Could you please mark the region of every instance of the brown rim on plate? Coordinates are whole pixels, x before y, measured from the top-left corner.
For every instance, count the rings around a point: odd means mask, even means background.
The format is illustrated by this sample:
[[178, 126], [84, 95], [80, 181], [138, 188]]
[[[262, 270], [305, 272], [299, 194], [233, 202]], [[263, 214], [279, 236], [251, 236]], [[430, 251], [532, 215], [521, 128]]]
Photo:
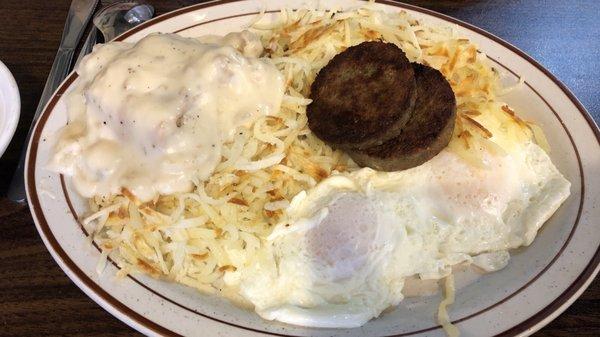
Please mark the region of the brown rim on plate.
[[[179, 335], [174, 332], [161, 326], [137, 313], [113, 297], [87, 276], [68, 256], [54, 237], [42, 212], [35, 184], [35, 160], [37, 156], [37, 148], [42, 129], [49, 117], [49, 113], [54, 107], [60, 97], [73, 81], [78, 77], [73, 72], [62, 85], [46, 107], [42, 116], [36, 126], [29, 151], [27, 176], [29, 184], [28, 192], [34, 213], [46, 238], [62, 262], [92, 291], [115, 309], [138, 324], [156, 333], [164, 335]], [[418, 7], [384, 0], [379, 2], [398, 7], [412, 10], [438, 17], [457, 24], [485, 36], [511, 50], [539, 69], [559, 87], [565, 93], [578, 109], [590, 126], [600, 143], [600, 132], [595, 124], [582, 105], [564, 85], [543, 67], [529, 56], [515, 47], [495, 36], [479, 28], [442, 14]], [[550, 304], [534, 315], [499, 335], [516, 335], [533, 328], [549, 315], [557, 310], [583, 286], [593, 273], [600, 262], [600, 252], [597, 250], [593, 258], [576, 280], [560, 295]], [[185, 13], [203, 8], [239, 1], [240, 0], [223, 0], [191, 6], [165, 14], [139, 26], [115, 39], [122, 40], [143, 29], [165, 20]], [[580, 205], [576, 221], [566, 242], [559, 252], [543, 270], [525, 285], [514, 293], [488, 308], [454, 321], [456, 323], [466, 320], [482, 313], [506, 301], [528, 286], [544, 273], [560, 255], [570, 240], [574, 232], [582, 210], [582, 205]], [[181, 307], [221, 323], [256, 332], [280, 336], [292, 336], [287, 334], [280, 334], [241, 326], [210, 317], [176, 303], [144, 285], [136, 279], [132, 277], [134, 281], [161, 298]], [[581, 201], [583, 204], [584, 188], [584, 179], [579, 154], [570, 134], [552, 107], [536, 90], [526, 83], [550, 108], [554, 113], [567, 133], [574, 147], [579, 163], [582, 187]], [[178, 32], [207, 23], [258, 13], [246, 13], [208, 21], [178, 30]], [[406, 336], [412, 334], [425, 332], [441, 328], [438, 326], [394, 336]], [[494, 60], [509, 71], [516, 75], [513, 71]]]

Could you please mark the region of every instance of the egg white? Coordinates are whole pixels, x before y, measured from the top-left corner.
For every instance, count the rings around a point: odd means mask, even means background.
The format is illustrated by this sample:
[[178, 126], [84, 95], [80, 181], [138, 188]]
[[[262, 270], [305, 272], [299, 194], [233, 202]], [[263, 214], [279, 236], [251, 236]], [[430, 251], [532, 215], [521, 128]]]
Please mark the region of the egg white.
[[439, 279], [448, 275], [453, 265], [463, 262], [472, 262], [490, 272], [504, 267], [510, 258], [506, 250], [530, 244], [541, 226], [569, 195], [570, 183], [563, 177], [540, 147], [531, 143], [507, 155], [486, 155], [484, 168], [473, 166], [451, 151], [445, 150], [423, 165], [400, 172], [379, 172], [366, 168], [347, 174], [332, 176], [308, 191], [297, 194], [287, 210], [287, 219], [275, 228], [256, 261], [240, 272], [239, 285], [241, 295], [253, 303], [258, 314], [264, 318], [302, 326], [337, 328], [348, 328], [361, 326], [387, 308], [398, 304], [403, 298], [402, 290], [406, 277], [417, 276], [423, 279]]

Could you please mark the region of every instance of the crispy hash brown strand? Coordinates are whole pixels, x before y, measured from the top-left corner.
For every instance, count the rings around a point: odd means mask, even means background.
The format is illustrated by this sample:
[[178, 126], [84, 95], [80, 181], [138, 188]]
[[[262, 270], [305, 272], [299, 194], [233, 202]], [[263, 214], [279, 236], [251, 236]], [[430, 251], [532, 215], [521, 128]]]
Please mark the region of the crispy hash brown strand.
[[417, 88], [417, 98], [412, 116], [398, 137], [390, 140], [381, 145], [362, 150], [355, 150], [348, 152], [359, 166], [366, 166], [383, 171], [394, 171], [406, 169], [420, 165], [432, 158], [448, 145], [454, 129], [456, 110], [456, 100], [452, 89], [442, 74], [436, 69], [417, 63], [413, 63]]
[[320, 71], [311, 87], [311, 97], [313, 101], [307, 108], [307, 115], [310, 129], [320, 138], [330, 145], [344, 149], [363, 148], [380, 144], [398, 135], [409, 119], [415, 100], [415, 83], [413, 70], [404, 52], [394, 44], [374, 41], [362, 43], [349, 48], [337, 55]]

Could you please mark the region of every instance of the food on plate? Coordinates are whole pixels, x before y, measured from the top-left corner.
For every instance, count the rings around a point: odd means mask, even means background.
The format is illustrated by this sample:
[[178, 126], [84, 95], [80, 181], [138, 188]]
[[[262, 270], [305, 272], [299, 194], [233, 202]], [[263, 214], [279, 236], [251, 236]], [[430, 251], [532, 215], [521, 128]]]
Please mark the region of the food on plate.
[[450, 141], [454, 129], [456, 112], [456, 102], [452, 88], [440, 72], [429, 66], [413, 63], [416, 82], [416, 99], [410, 119], [402, 129], [400, 135], [387, 141], [382, 144], [363, 149], [352, 149], [347, 152], [359, 166], [371, 168], [382, 171], [396, 171], [406, 169], [420, 165], [431, 159], [445, 148]]
[[260, 316], [293, 324], [324, 327], [354, 327], [362, 325], [389, 307], [397, 305], [402, 299], [402, 286], [407, 277], [417, 275], [422, 279], [439, 279], [450, 275], [450, 266], [483, 258], [478, 255], [494, 252], [491, 264], [506, 256], [507, 250], [531, 243], [539, 227], [552, 213], [557, 204], [568, 194], [568, 186], [543, 151], [535, 145], [525, 145], [519, 151], [501, 158], [489, 156], [486, 169], [469, 165], [454, 153], [444, 151], [418, 168], [389, 173], [363, 169], [342, 176], [336, 175], [326, 179], [309, 191], [298, 194], [291, 200], [284, 223], [278, 224], [268, 238], [266, 247], [267, 255], [245, 269], [240, 280], [241, 294], [252, 302]]
[[380, 144], [400, 134], [402, 128], [410, 118], [416, 96], [415, 81], [412, 67], [404, 52], [394, 44], [375, 41], [369, 41], [349, 48], [337, 55], [320, 71], [312, 85], [310, 97], [312, 101], [307, 108], [308, 123], [312, 132], [329, 144], [342, 148], [364, 148]]
[[260, 116], [275, 114], [279, 109], [284, 89], [283, 77], [273, 64], [257, 57], [262, 51], [262, 45], [256, 36], [246, 31], [225, 36], [221, 41], [212, 37], [210, 43], [171, 34], [152, 34], [133, 44], [118, 42], [101, 45], [77, 69], [78, 77], [74, 91], [69, 96], [69, 125], [62, 131], [51, 166], [54, 170], [70, 176], [78, 192], [85, 197], [119, 194], [125, 188], [141, 201], [150, 201], [158, 195], [191, 191], [195, 179], [203, 180], [209, 177], [221, 160], [222, 143], [231, 139], [238, 127], [252, 122]]
[[[403, 12], [382, 12], [370, 4], [349, 11], [283, 10], [277, 15], [260, 14], [248, 31], [222, 37], [185, 38], [170, 34], [151, 35], [135, 43], [108, 43], [87, 56], [78, 70], [80, 77], [67, 97], [68, 124], [59, 134], [50, 168], [71, 178], [78, 192], [89, 198], [90, 211], [81, 223], [103, 252], [97, 268], [102, 272], [109, 257], [120, 266], [119, 275], [142, 273], [180, 283], [252, 306], [261, 317], [304, 326], [345, 328], [360, 326], [401, 302], [406, 279], [443, 280], [449, 293], [440, 306], [439, 321], [452, 332], [445, 308], [452, 301], [452, 267], [471, 264], [489, 273], [504, 267], [510, 258], [509, 250], [531, 244], [543, 224], [569, 195], [570, 185], [550, 160], [547, 143], [539, 127], [519, 117], [498, 95], [503, 91], [498, 74], [478, 47], [449, 28], [426, 24]], [[357, 138], [338, 134], [327, 120], [327, 110], [307, 112], [313, 85], [315, 102], [354, 108], [353, 99], [371, 109], [372, 90], [386, 89], [366, 81], [364, 96], [345, 95], [343, 78], [361, 78], [383, 61], [375, 56], [365, 58], [371, 70], [353, 68], [359, 58], [341, 58], [342, 68], [330, 68], [314, 86], [316, 75], [337, 55], [366, 41], [384, 41], [401, 49], [417, 71], [403, 66], [377, 78], [391, 83], [411, 72], [408, 82], [385, 92], [403, 108], [391, 112], [375, 107], [363, 116], [376, 138], [355, 125], [348, 125]], [[356, 158], [356, 149], [374, 140], [383, 144], [359, 150], [376, 169], [359, 167], [346, 152], [320, 140], [330, 135]], [[403, 126], [390, 127], [413, 106], [412, 115]], [[378, 131], [376, 116], [391, 116]], [[391, 46], [376, 42], [365, 46], [388, 50]], [[415, 85], [416, 102], [410, 103], [410, 85]], [[342, 122], [341, 109], [328, 112]], [[423, 132], [408, 138], [412, 125]], [[340, 94], [333, 100], [326, 96], [329, 89]], [[311, 129], [324, 130], [318, 138]], [[399, 155], [405, 149], [415, 155]], [[360, 88], [361, 83], [347, 82]]]

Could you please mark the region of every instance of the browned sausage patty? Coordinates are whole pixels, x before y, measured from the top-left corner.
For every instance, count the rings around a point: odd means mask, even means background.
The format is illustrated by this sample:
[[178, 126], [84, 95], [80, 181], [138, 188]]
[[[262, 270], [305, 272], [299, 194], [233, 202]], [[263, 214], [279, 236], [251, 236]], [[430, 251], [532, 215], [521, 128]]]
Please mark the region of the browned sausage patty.
[[364, 148], [379, 144], [400, 134], [402, 128], [409, 120], [416, 96], [415, 82], [413, 69], [404, 52], [394, 44], [372, 41], [354, 46], [337, 55], [320, 71], [312, 85], [310, 97], [313, 101], [307, 108], [308, 123], [311, 130], [321, 139], [332, 146], [345, 149]]
[[444, 77], [438, 70], [421, 64], [413, 63], [417, 89], [417, 96], [414, 110], [410, 119], [399, 136], [380, 145], [363, 150], [347, 151], [357, 164], [363, 167], [367, 166], [382, 171], [394, 171], [406, 169], [420, 165], [432, 158], [448, 145], [453, 133], [456, 113], [456, 101], [452, 88]]

